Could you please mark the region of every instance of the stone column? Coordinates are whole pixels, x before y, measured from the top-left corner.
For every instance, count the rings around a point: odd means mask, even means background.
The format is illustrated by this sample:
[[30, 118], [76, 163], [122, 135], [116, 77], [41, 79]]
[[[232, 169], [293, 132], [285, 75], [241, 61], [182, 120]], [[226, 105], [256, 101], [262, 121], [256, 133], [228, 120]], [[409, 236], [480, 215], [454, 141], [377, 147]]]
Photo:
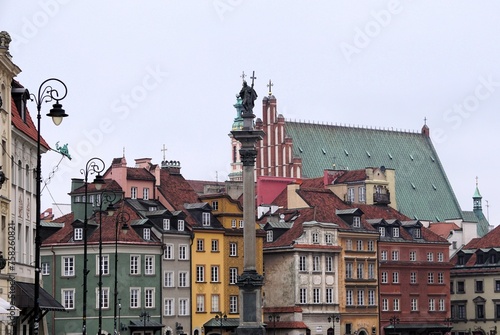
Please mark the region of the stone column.
[[265, 334], [265, 329], [262, 323], [261, 288], [264, 281], [264, 277], [257, 273], [256, 262], [256, 224], [255, 220], [256, 216], [255, 191], [254, 169], [257, 152], [255, 145], [257, 141], [263, 138], [264, 132], [260, 130], [255, 130], [253, 122], [255, 115], [251, 112], [247, 112], [242, 114], [244, 120], [242, 129], [231, 132], [235, 139], [241, 143], [240, 155], [243, 166], [242, 176], [243, 180], [243, 204], [244, 234], [244, 271], [238, 279], [237, 283], [240, 289], [239, 309], [240, 323], [236, 333], [239, 335], [258, 335]]

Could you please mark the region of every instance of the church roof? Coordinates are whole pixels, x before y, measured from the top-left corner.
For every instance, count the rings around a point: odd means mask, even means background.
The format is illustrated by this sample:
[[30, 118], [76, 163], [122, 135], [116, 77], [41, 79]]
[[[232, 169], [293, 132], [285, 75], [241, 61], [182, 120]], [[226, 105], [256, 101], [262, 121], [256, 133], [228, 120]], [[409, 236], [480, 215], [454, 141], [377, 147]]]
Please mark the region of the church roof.
[[388, 130], [297, 122], [286, 120], [285, 125], [286, 136], [293, 140], [293, 156], [302, 158], [302, 169], [303, 177], [308, 178], [322, 176], [324, 169], [330, 168], [352, 170], [376, 166], [383, 166], [396, 170], [396, 193], [398, 210], [410, 218], [422, 220], [437, 221], [462, 218], [462, 211], [448, 180], [443, 167], [429, 137], [424, 133]]

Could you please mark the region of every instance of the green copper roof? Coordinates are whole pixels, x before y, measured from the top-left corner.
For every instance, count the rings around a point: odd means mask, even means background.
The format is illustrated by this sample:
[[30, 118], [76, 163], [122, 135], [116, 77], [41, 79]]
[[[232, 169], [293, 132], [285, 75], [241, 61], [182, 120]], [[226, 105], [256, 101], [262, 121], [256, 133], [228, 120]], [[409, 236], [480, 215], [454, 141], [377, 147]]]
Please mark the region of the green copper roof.
[[476, 187], [475, 191], [473, 197], [473, 198], [477, 198], [481, 199], [482, 197], [477, 186]]
[[286, 121], [285, 126], [286, 136], [293, 139], [293, 155], [302, 158], [303, 177], [315, 177], [322, 176], [324, 169], [346, 169], [350, 170], [384, 166], [396, 170], [396, 193], [398, 210], [411, 218], [422, 220], [441, 221], [448, 219], [457, 219], [462, 217], [462, 212], [436, 152], [429, 137], [418, 132], [410, 132], [305, 123]]

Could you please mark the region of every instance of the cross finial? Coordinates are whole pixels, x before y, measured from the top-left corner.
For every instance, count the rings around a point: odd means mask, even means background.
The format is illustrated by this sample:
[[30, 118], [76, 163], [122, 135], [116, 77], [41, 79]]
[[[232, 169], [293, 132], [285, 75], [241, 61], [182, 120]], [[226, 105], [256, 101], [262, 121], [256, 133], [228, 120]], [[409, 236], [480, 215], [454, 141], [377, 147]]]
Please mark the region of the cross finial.
[[125, 158], [125, 147], [123, 147], [123, 158]]
[[269, 87], [268, 92], [269, 96], [273, 95], [272, 94], [272, 87], [274, 84], [272, 83], [271, 79], [269, 79], [269, 83], [267, 85], [268, 89]]
[[427, 118], [425, 116], [424, 119], [424, 125], [426, 125]]
[[246, 76], [243, 70], [242, 73], [240, 77], [242, 78], [242, 81], [245, 81], [245, 78]]
[[478, 185], [478, 177], [476, 175], [476, 188]]
[[255, 71], [253, 71], [253, 73], [251, 77], [249, 78], [252, 79], [252, 86], [253, 88], [254, 80], [258, 78], [256, 77], [255, 76]]
[[164, 162], [166, 158], [165, 154], [167, 150], [167, 147], [166, 149], [165, 144], [163, 144], [163, 148], [161, 150], [163, 153], [163, 160]]

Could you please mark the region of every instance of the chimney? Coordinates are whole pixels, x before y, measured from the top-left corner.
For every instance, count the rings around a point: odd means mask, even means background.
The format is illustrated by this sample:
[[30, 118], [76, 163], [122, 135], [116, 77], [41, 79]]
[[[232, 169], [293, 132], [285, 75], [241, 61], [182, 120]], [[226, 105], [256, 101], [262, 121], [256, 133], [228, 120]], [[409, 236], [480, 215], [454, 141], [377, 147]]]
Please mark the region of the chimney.
[[144, 168], [148, 170], [151, 164], [151, 158], [138, 158], [140, 159], [135, 159], [135, 167], [138, 168]]
[[162, 161], [161, 166], [162, 169], [168, 170], [168, 171], [171, 175], [176, 174], [180, 174], [181, 165], [179, 161]]

